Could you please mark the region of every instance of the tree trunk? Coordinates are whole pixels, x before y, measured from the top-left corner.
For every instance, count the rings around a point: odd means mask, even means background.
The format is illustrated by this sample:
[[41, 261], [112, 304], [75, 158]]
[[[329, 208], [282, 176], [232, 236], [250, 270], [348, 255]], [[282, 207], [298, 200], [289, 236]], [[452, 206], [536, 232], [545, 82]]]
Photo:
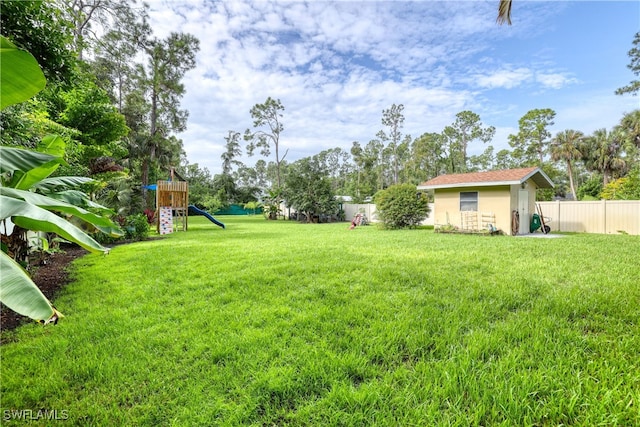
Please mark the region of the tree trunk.
[[468, 171], [467, 160], [467, 151], [468, 141], [463, 136], [462, 143], [463, 167], [462, 170], [464, 172]]
[[149, 175], [149, 160], [146, 155], [143, 159], [141, 167], [142, 194], [143, 205], [143, 209], [150, 207], [147, 199], [148, 194], [146, 186], [148, 185]]
[[398, 168], [399, 170], [398, 163], [398, 158], [397, 154], [396, 147], [394, 147], [394, 184], [398, 184]]
[[543, 166], [542, 165], [544, 162], [544, 156], [543, 141], [539, 141], [538, 147], [537, 152], [538, 150], [539, 160], [539, 166]]
[[575, 187], [572, 169], [570, 161], [567, 161], [567, 168], [569, 176], [570, 186], [571, 191], [573, 198], [573, 200], [577, 200], [577, 195]]
[[148, 195], [145, 186], [149, 185], [149, 177], [150, 165], [155, 157], [156, 149], [157, 118], [157, 109], [158, 95], [155, 86], [152, 88], [151, 99], [150, 124], [150, 135], [148, 145], [147, 143], [148, 151], [149, 152], [143, 153], [144, 159], [143, 157], [141, 176], [143, 188], [143, 200], [144, 208], [150, 208], [151, 204], [148, 199]]

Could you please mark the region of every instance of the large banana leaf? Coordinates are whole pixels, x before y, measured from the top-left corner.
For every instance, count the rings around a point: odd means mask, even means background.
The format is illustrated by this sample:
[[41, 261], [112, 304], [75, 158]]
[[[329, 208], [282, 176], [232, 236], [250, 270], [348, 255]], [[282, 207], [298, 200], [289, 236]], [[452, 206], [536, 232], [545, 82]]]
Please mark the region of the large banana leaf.
[[46, 84], [46, 80], [42, 71], [36, 59], [29, 53], [19, 49], [4, 37], [0, 36], [0, 74], [2, 77], [2, 83], [0, 86], [0, 109], [4, 109], [5, 107], [25, 101], [32, 97], [44, 88]]
[[53, 191], [58, 188], [71, 188], [80, 186], [85, 184], [94, 182], [95, 180], [91, 178], [86, 177], [72, 176], [58, 176], [60, 177], [45, 178], [31, 188], [47, 191]]
[[52, 161], [61, 161], [60, 157], [35, 151], [5, 146], [0, 145], [0, 173], [12, 173], [16, 171], [24, 171], [40, 167]]
[[0, 195], [22, 200], [30, 204], [32, 204], [47, 210], [51, 210], [70, 215], [75, 216], [93, 225], [105, 227], [109, 227], [114, 226], [113, 222], [108, 218], [100, 216], [79, 207], [54, 198], [45, 196], [37, 193], [9, 188], [4, 187], [0, 187]]
[[113, 210], [93, 201], [82, 191], [70, 189], [66, 190], [57, 190], [64, 188], [71, 188], [90, 183], [97, 182], [93, 179], [87, 177], [67, 176], [46, 178], [33, 186], [32, 189], [39, 190], [47, 196], [80, 207], [90, 209], [94, 212], [104, 215], [111, 216], [115, 214]]
[[[76, 190], [68, 190], [50, 194], [47, 196], [79, 207], [83, 206], [100, 216], [109, 217], [115, 214], [114, 211], [90, 200], [86, 196], [86, 194]], [[102, 225], [94, 223], [90, 224], [103, 233], [115, 238], [124, 236], [123, 230], [114, 222], [110, 221], [109, 225]]]
[[[52, 232], [67, 240], [74, 242], [86, 249], [93, 252], [108, 252], [108, 249], [101, 245], [77, 227], [69, 222], [48, 211], [26, 201], [3, 195], [0, 195], [0, 219], [11, 217], [13, 223], [25, 229], [36, 231]], [[8, 189], [2, 188], [3, 192]]]
[[49, 321], [54, 316], [59, 315], [39, 289], [31, 280], [22, 267], [18, 264], [5, 253], [0, 251], [0, 271], [2, 271], [2, 278], [0, 290], [0, 301], [15, 312], [37, 320]]
[[8, 187], [21, 189], [25, 190], [30, 188], [35, 184], [48, 177], [59, 165], [64, 163], [63, 158], [37, 152], [4, 146], [0, 146], [0, 173], [11, 173], [12, 176], [9, 182], [5, 184]]
[[46, 193], [46, 195], [52, 198], [63, 201], [70, 204], [81, 207], [86, 208], [90, 207], [99, 209], [105, 211], [105, 213], [112, 215], [116, 213], [103, 206], [91, 201], [86, 194], [81, 191], [77, 190], [65, 190], [51, 193]]
[[78, 190], [63, 190], [65, 191], [60, 191], [48, 193], [42, 193], [45, 195], [54, 199], [60, 200], [79, 207], [90, 209], [94, 212], [110, 216], [116, 214], [113, 210], [93, 201], [89, 199], [86, 193]]
[[66, 143], [59, 135], [51, 134], [46, 136], [38, 143], [37, 147], [37, 151], [52, 155], [58, 157], [63, 157], [65, 154]]
[[[49, 144], [45, 144], [44, 149], [48, 149], [53, 153], [45, 153], [53, 156], [52, 160], [41, 165], [28, 169], [15, 170], [12, 178], [10, 182], [7, 186], [25, 190], [29, 189], [34, 185], [51, 175], [60, 165], [66, 163], [62, 156], [57, 156], [53, 154], [59, 152], [61, 145], [62, 147], [62, 153], [64, 153], [64, 142], [58, 135], [50, 135], [45, 138], [49, 138]], [[29, 151], [17, 149], [23, 152], [18, 154], [21, 155]]]

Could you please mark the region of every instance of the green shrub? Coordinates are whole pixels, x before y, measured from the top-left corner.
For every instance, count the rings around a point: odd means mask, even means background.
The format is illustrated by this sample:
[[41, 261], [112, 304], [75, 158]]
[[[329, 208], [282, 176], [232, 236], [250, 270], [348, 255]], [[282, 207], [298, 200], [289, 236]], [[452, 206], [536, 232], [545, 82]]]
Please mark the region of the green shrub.
[[598, 175], [594, 175], [578, 188], [577, 193], [578, 200], [599, 200], [599, 195], [602, 190], [603, 186], [602, 182], [603, 182], [602, 176]]
[[202, 199], [200, 207], [205, 210], [213, 213], [217, 211], [225, 208], [228, 206], [223, 200], [221, 196], [223, 196], [224, 190], [220, 190], [214, 195], [207, 195]]
[[375, 196], [377, 215], [382, 222], [385, 228], [396, 229], [414, 227], [419, 224], [427, 217], [429, 212], [428, 199], [426, 194], [418, 192], [415, 186], [410, 184], [400, 184], [391, 186], [385, 190], [379, 191]]
[[131, 240], [144, 240], [149, 236], [150, 228], [148, 221], [147, 216], [143, 214], [134, 214], [126, 217], [124, 229], [125, 229], [125, 238]]
[[629, 172], [629, 173], [626, 177], [620, 178], [608, 183], [607, 185], [603, 187], [600, 196], [602, 199], [609, 200], [640, 200], [640, 167], [636, 167]]
[[[113, 244], [124, 239], [125, 235], [124, 234], [120, 236], [116, 237], [97, 231], [98, 232], [95, 232], [91, 233], [91, 237], [95, 240], [102, 245], [108, 245]], [[124, 227], [121, 228], [124, 230]]]

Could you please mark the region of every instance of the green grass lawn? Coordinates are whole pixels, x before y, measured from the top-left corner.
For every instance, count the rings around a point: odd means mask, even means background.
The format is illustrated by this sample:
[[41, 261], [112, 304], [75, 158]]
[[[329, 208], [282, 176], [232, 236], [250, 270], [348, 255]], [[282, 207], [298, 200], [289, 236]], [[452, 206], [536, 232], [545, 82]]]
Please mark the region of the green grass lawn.
[[[266, 221], [261, 217], [222, 217], [226, 231], [201, 218], [190, 218], [190, 230], [156, 240], [115, 247], [108, 256], [88, 255], [73, 264], [74, 280], [54, 302], [66, 316], [57, 326], [26, 325], [2, 336], [8, 343], [1, 346], [1, 403], [4, 425], [24, 425], [24, 420], [8, 420], [12, 409], [59, 411], [67, 425], [129, 426], [288, 425], [468, 426], [473, 425], [640, 425], [640, 237], [573, 234], [559, 240], [436, 234], [429, 230], [382, 231], [373, 226], [348, 230], [348, 223], [313, 225]], [[56, 424], [42, 418], [33, 424]]]

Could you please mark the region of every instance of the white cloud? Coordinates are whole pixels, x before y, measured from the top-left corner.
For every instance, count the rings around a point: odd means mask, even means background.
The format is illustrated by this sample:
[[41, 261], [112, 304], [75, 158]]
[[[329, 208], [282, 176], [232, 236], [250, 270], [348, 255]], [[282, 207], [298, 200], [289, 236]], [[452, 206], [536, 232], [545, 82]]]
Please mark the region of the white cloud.
[[[526, 67], [523, 66], [515, 68], [510, 66], [501, 69], [488, 72], [474, 74], [472, 78], [467, 80], [470, 84], [475, 83], [478, 87], [489, 89], [498, 89], [496, 88], [511, 89], [525, 85], [529, 85], [533, 83], [543, 88], [556, 89], [560, 89], [566, 86], [579, 83], [577, 79], [565, 73], [557, 72], [540, 71], [534, 68]], [[537, 67], [534, 63], [532, 66]]]
[[554, 89], [559, 89], [565, 86], [578, 83], [578, 81], [576, 78], [570, 77], [562, 73], [544, 73], [540, 72], [536, 74], [536, 81], [542, 85], [542, 86]]
[[534, 73], [528, 68], [521, 67], [514, 69], [507, 69], [499, 70], [489, 74], [483, 75], [479, 74], [474, 77], [474, 80], [479, 87], [492, 89], [497, 88], [503, 88], [510, 89], [518, 86], [531, 80]]
[[[496, 0], [467, 2], [298, 2], [176, 0], [152, 3], [152, 23], [156, 37], [166, 37], [172, 30], [193, 33], [200, 41], [197, 67], [185, 76], [186, 93], [181, 106], [190, 112], [188, 131], [178, 136], [183, 140], [189, 161], [219, 172], [225, 137], [229, 129], [241, 132], [252, 125], [249, 109], [269, 97], [280, 98], [284, 106], [282, 145], [290, 150], [289, 161], [339, 146], [347, 150], [355, 139], [365, 145], [381, 128], [382, 110], [401, 103], [405, 106], [405, 133], [416, 137], [425, 132], [439, 132], [454, 121], [458, 112], [468, 108], [480, 114], [484, 123], [498, 127], [496, 138], [505, 138], [511, 126], [516, 126], [522, 109], [535, 108], [526, 97], [515, 99], [521, 90], [551, 89], [550, 93], [561, 91], [583, 79], [580, 74], [554, 62], [553, 57], [545, 57], [545, 65], [512, 58], [513, 53], [502, 51], [502, 42], [525, 40], [542, 51], [546, 45], [536, 40], [544, 35], [554, 17], [570, 6], [561, 2], [519, 2], [513, 27], [495, 25]], [[595, 113], [576, 107], [562, 111], [562, 115], [576, 121]], [[507, 101], [492, 96], [501, 90], [509, 90], [513, 98]], [[598, 105], [576, 98], [576, 105]], [[611, 117], [615, 115], [616, 105], [610, 104]], [[246, 162], [253, 165], [259, 157], [255, 156]]]

